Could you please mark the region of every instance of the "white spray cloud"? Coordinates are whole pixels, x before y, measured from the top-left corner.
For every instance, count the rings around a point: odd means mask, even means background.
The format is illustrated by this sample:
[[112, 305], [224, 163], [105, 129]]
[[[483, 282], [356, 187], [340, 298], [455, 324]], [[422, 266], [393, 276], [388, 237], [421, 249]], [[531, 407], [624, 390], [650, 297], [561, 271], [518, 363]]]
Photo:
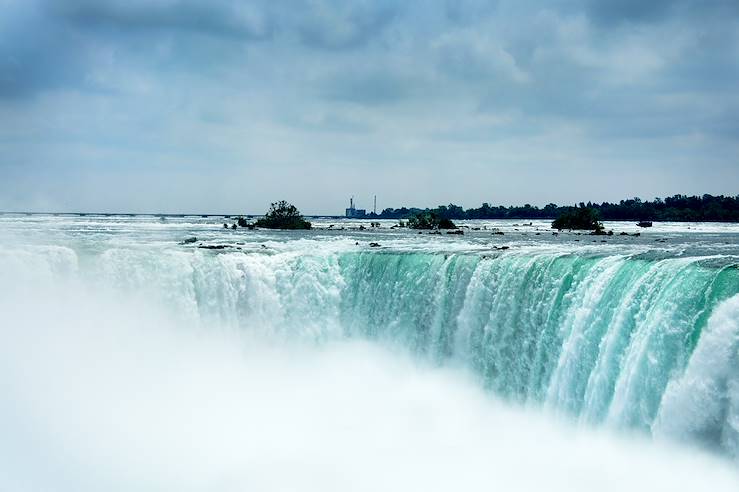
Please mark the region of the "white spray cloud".
[[351, 341], [319, 345], [260, 340], [212, 326], [205, 330], [173, 322], [170, 316], [147, 304], [96, 293], [70, 282], [62, 291], [38, 286], [34, 294], [15, 295], [7, 284], [1, 291], [0, 360], [0, 489], [9, 491], [186, 490], [459, 490], [483, 488], [493, 490], [737, 490], [739, 475], [729, 464], [688, 449], [676, 449], [563, 426], [527, 410], [508, 407], [482, 391], [461, 372], [422, 366], [403, 355], [363, 342]]

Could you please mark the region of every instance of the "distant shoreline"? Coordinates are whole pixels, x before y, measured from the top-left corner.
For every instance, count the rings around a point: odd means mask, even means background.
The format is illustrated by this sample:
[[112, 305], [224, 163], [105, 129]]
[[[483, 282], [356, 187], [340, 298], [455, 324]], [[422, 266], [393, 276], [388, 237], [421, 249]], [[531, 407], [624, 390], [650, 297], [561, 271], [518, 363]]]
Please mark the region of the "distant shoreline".
[[[346, 215], [320, 214], [304, 216], [311, 218], [366, 220], [405, 220], [425, 211], [441, 219], [458, 220], [553, 220], [565, 213], [569, 213], [579, 208], [593, 209], [592, 213], [601, 221], [703, 222], [730, 223], [739, 223], [739, 196], [730, 196], [705, 194], [700, 196], [676, 195], [644, 201], [639, 198], [621, 200], [617, 203], [601, 202], [603, 203], [581, 202], [576, 205], [567, 205], [561, 206], [551, 203], [541, 208], [527, 204], [520, 206], [492, 206], [486, 202], [479, 207], [466, 209], [454, 204], [440, 205], [433, 209], [412, 207], [386, 208], [379, 213], [363, 211], [352, 207], [346, 210]], [[0, 215], [49, 215], [68, 216], [179, 217], [198, 217], [202, 218], [219, 217], [228, 218], [237, 217], [256, 218], [265, 216], [263, 214], [223, 213], [218, 214], [206, 213], [132, 213], [120, 212], [114, 213], [77, 211], [73, 212], [51, 212], [3, 211]], [[350, 212], [355, 214], [348, 217]]]
[[367, 214], [368, 218], [381, 219], [403, 219], [422, 212], [427, 212], [440, 218], [454, 220], [475, 219], [498, 220], [506, 219], [523, 220], [553, 220], [565, 214], [571, 214], [579, 209], [590, 209], [590, 213], [599, 221], [643, 221], [666, 222], [739, 222], [739, 196], [730, 196], [705, 194], [700, 196], [677, 195], [646, 201], [636, 198], [621, 200], [617, 203], [604, 202], [600, 203], [589, 202], [562, 206], [550, 203], [541, 208], [527, 204], [523, 206], [492, 206], [488, 203], [483, 203], [480, 207], [466, 209], [455, 204], [441, 205], [433, 209], [421, 209], [415, 208], [385, 209], [379, 214]]
[[[30, 212], [0, 211], [0, 216], [47, 216], [70, 217], [100, 217], [105, 218], [114, 217], [193, 218], [228, 218], [243, 217], [254, 218], [263, 217], [263, 215], [255, 214], [200, 214], [196, 213], [186, 214], [162, 213], [113, 213], [91, 212]], [[341, 215], [305, 215], [306, 218], [315, 219], [323, 219], [357, 221], [390, 220], [398, 220], [400, 219], [376, 216], [356, 217], [348, 217]], [[711, 220], [686, 219], [682, 220], [653, 220], [657, 223], [705, 223], [728, 224], [739, 224], [739, 220]], [[554, 220], [550, 217], [538, 217], [518, 216], [516, 217], [492, 218], [463, 218], [454, 220], [473, 220], [506, 221], [510, 220], [547, 221]], [[603, 221], [629, 223], [637, 221], [637, 219], [607, 219]]]

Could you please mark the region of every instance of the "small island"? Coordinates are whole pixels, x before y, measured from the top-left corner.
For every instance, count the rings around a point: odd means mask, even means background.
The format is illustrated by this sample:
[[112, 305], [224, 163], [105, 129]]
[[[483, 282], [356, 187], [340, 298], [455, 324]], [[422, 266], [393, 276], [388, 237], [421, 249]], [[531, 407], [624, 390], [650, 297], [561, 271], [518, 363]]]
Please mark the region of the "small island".
[[552, 223], [551, 227], [560, 230], [566, 229], [575, 230], [587, 230], [592, 231], [597, 234], [604, 232], [604, 226], [599, 220], [599, 214], [597, 210], [589, 207], [574, 207], [561, 213]]
[[432, 211], [424, 211], [411, 216], [408, 220], [407, 227], [411, 229], [422, 229], [426, 230], [443, 229], [457, 229], [457, 226], [449, 218], [443, 217]]
[[270, 229], [301, 230], [311, 229], [311, 223], [305, 220], [303, 216], [297, 208], [293, 205], [282, 199], [281, 201], [272, 203], [269, 210], [265, 215], [265, 217], [257, 220], [254, 224], [256, 227]]

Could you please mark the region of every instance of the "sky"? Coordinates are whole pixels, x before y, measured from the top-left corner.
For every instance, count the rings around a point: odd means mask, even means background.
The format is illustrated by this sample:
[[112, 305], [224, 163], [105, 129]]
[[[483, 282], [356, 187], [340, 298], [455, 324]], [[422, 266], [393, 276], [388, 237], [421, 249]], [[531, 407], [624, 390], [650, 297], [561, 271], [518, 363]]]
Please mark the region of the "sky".
[[0, 210], [52, 211], [262, 213], [272, 201], [287, 199], [309, 214], [341, 214], [352, 194], [360, 207], [372, 208], [372, 197], [377, 194], [378, 208], [408, 206], [559, 203], [704, 193], [739, 194], [739, 3], [735, 0], [557, 0], [546, 2], [519, 0], [289, 1], [177, 0], [0, 0]]

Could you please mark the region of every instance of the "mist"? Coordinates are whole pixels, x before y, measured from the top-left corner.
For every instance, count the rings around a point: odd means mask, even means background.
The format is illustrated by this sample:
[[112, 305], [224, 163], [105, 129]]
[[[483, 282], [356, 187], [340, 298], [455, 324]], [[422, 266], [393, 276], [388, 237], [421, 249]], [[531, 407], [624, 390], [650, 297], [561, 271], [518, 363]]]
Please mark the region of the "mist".
[[94, 491], [99, 490], [459, 490], [484, 486], [493, 490], [702, 490], [710, 482], [712, 491], [738, 490], [739, 476], [728, 461], [690, 449], [608, 431], [579, 428], [533, 410], [511, 406], [484, 392], [466, 371], [425, 364], [400, 351], [357, 339], [319, 343], [256, 336], [218, 326], [188, 325], [152, 303], [94, 290], [71, 279], [60, 286], [40, 286], [38, 274], [13, 288], [0, 288], [0, 383], [3, 389], [0, 407], [0, 487], [4, 490]]

